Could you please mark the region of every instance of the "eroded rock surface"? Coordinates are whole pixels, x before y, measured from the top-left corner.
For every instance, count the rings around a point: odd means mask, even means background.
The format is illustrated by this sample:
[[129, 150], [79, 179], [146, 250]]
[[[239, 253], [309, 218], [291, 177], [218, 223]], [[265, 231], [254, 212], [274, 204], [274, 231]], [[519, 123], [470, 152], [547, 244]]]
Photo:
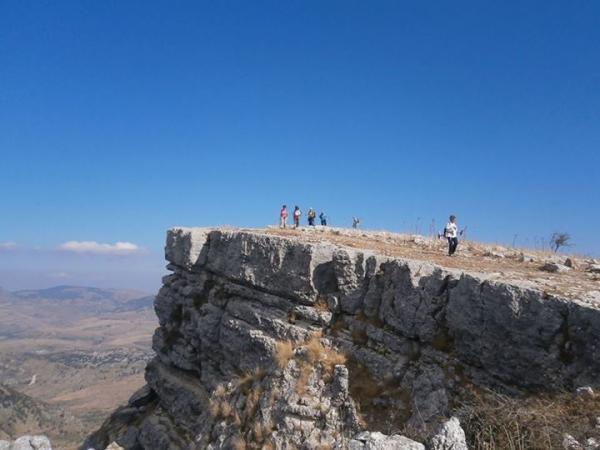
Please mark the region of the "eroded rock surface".
[[46, 436], [40, 435], [26, 435], [20, 437], [12, 442], [8, 441], [0, 440], [0, 450], [52, 450], [51, 444], [49, 440]]
[[[441, 432], [427, 440], [437, 449], [463, 448], [464, 434], [456, 422], [442, 420], [452, 414], [453, 403], [466, 383], [517, 390], [521, 389], [554, 390], [597, 385], [600, 373], [600, 312], [590, 304], [551, 296], [532, 288], [525, 282], [506, 282], [481, 274], [449, 270], [426, 262], [385, 257], [372, 252], [250, 231], [176, 228], [168, 232], [166, 254], [172, 274], [165, 277], [154, 306], [160, 323], [152, 341], [156, 356], [146, 369], [147, 386], [108, 419], [102, 428], [89, 438], [84, 447], [104, 448], [113, 441], [126, 449], [345, 448], [424, 449], [423, 445], [391, 431], [406, 429], [424, 433], [442, 424]], [[458, 447], [447, 446], [458, 439]]]

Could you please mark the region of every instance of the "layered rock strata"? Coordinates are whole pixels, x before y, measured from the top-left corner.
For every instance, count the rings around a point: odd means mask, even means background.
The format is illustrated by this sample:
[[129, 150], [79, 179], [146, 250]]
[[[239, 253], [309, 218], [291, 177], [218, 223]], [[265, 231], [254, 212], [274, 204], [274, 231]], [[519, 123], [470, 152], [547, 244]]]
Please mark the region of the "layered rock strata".
[[600, 373], [600, 311], [589, 304], [547, 295], [523, 283], [498, 281], [483, 274], [449, 270], [426, 262], [385, 257], [369, 251], [264, 234], [258, 231], [174, 228], [167, 235], [166, 256], [171, 274], [165, 277], [154, 306], [160, 322], [152, 341], [156, 356], [146, 368], [147, 386], [131, 398], [128, 405], [116, 411], [100, 430], [90, 437], [84, 447], [105, 448], [112, 440], [127, 449], [368, 448], [369, 442], [384, 439], [396, 446], [381, 448], [424, 448], [404, 436], [388, 436], [407, 430], [427, 432], [452, 413], [462, 388], [468, 384], [508, 390], [551, 391], [585, 385], [597, 386]]

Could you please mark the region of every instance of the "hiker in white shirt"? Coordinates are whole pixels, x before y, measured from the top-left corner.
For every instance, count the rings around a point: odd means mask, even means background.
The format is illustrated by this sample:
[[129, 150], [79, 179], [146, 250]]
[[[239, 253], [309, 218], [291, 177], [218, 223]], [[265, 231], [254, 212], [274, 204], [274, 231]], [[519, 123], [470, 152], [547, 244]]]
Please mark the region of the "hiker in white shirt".
[[452, 215], [449, 218], [449, 222], [445, 228], [445, 236], [448, 240], [449, 247], [449, 251], [448, 255], [451, 256], [455, 253], [458, 245], [458, 228], [456, 222], [456, 216]]
[[300, 206], [295, 206], [294, 213], [293, 211], [294, 228], [296, 228], [297, 229], [300, 225], [300, 218], [302, 213], [299, 207]]

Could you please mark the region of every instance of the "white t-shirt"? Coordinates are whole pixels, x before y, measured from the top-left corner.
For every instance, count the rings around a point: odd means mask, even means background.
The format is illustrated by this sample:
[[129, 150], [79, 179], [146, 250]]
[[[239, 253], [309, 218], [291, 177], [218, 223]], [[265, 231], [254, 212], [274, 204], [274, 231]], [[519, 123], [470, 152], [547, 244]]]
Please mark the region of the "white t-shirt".
[[451, 222], [449, 222], [446, 226], [446, 237], [449, 238], [456, 238], [458, 234], [458, 229], [456, 224]]

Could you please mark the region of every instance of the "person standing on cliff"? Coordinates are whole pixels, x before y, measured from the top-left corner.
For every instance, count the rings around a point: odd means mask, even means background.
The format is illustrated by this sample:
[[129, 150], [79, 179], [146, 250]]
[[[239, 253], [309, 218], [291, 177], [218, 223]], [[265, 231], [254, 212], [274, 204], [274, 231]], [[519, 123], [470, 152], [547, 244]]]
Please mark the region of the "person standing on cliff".
[[319, 216], [320, 220], [321, 226], [327, 226], [327, 217], [323, 211], [322, 211]]
[[310, 208], [309, 209], [307, 214], [308, 222], [309, 226], [315, 226], [316, 212], [312, 207]]
[[444, 232], [445, 236], [448, 240], [449, 249], [448, 252], [448, 256], [452, 256], [455, 252], [457, 248], [458, 244], [458, 227], [456, 223], [456, 216], [452, 215], [449, 217], [449, 221], [445, 228]]
[[300, 218], [302, 213], [299, 207], [297, 206], [295, 206], [294, 213], [293, 212], [294, 228], [296, 228], [297, 229], [300, 225]]
[[283, 205], [281, 210], [280, 213], [280, 228], [286, 228], [287, 226], [287, 222], [288, 214], [287, 205]]

